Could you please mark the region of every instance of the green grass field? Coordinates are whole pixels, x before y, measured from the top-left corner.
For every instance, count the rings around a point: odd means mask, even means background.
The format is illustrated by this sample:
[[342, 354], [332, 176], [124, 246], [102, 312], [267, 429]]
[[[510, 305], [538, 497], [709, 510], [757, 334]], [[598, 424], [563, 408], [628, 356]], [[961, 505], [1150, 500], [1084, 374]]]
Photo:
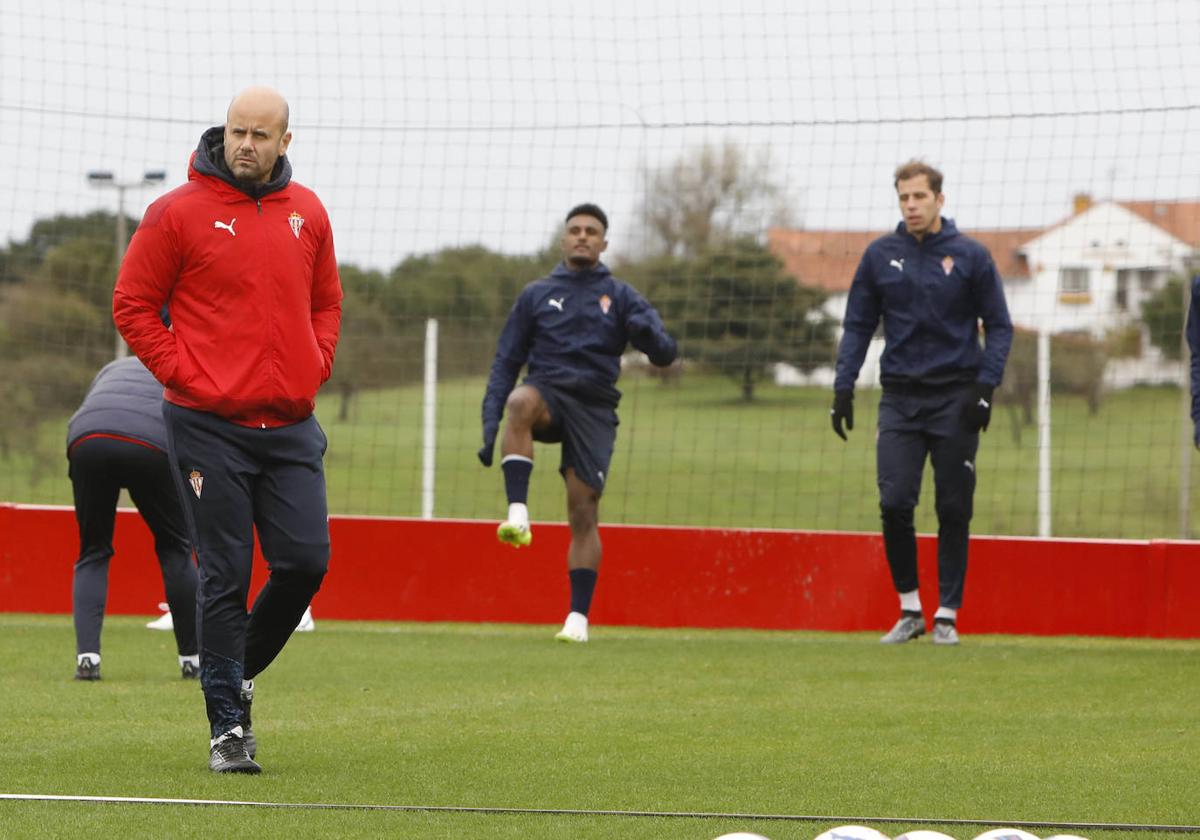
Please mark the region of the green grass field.
[[[106, 621], [101, 683], [74, 683], [70, 617], [0, 614], [0, 792], [310, 803], [901, 817], [909, 818], [1196, 824], [1200, 756], [1195, 697], [1200, 680], [1200, 642], [977, 636], [950, 650], [921, 641], [896, 649], [879, 646], [876, 635], [596, 628], [587, 647], [555, 644], [545, 626], [318, 622], [317, 632], [297, 635], [258, 684], [254, 718], [264, 773], [257, 777], [220, 778], [206, 771], [207, 735], [200, 689], [178, 679], [171, 634], [143, 629], [144, 618], [111, 617]], [[775, 840], [812, 838], [833, 823], [618, 816], [284, 809], [0, 801], [0, 837], [190, 837], [621, 838], [711, 838], [733, 830], [755, 831]], [[1157, 836], [1091, 830], [1074, 832], [1095, 840]], [[931, 826], [964, 840], [985, 827]], [[917, 825], [903, 822], [876, 826], [890, 836]]]
[[[878, 393], [865, 392], [856, 400], [857, 423], [846, 445], [828, 427], [829, 394], [825, 389], [761, 386], [755, 403], [743, 404], [730, 380], [689, 374], [675, 387], [634, 375], [624, 376], [617, 449], [601, 514], [602, 522], [873, 531], [879, 527], [873, 451]], [[1120, 538], [1179, 538], [1180, 401], [1176, 390], [1139, 388], [1108, 394], [1098, 414], [1091, 417], [1080, 398], [1060, 397], [1053, 404], [1053, 530], [1054, 536]], [[344, 423], [338, 420], [339, 399], [327, 396], [317, 410], [331, 443], [326, 458], [331, 511], [341, 514], [416, 516], [421, 512], [421, 391], [416, 387], [362, 393]], [[482, 379], [443, 381], [439, 393], [435, 516], [476, 519], [499, 518], [505, 510], [499, 469], [485, 470], [476, 461]], [[981, 447], [973, 533], [1026, 535], [1037, 534], [1037, 462], [1035, 429], [1021, 426], [1007, 407], [999, 406]], [[71, 496], [63, 449], [65, 418], [43, 424], [36, 450], [0, 459], [0, 500], [69, 504]], [[557, 473], [558, 447], [539, 447], [529, 507], [537, 520], [565, 520], [565, 499]], [[929, 469], [916, 522], [923, 532], [936, 531]], [[1200, 455], [1193, 453], [1191, 519], [1200, 523]]]

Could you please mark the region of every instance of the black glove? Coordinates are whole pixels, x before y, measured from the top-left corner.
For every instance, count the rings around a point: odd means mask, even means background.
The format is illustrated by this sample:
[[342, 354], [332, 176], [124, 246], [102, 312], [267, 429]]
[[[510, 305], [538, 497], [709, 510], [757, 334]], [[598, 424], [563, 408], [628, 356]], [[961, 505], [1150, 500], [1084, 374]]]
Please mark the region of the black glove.
[[966, 428], [971, 432], [986, 431], [990, 422], [993, 397], [993, 386], [977, 382], [971, 386], [969, 393], [969, 399], [962, 408], [962, 420]]
[[492, 466], [495, 441], [497, 435], [498, 427], [485, 427], [483, 434], [483, 446], [477, 451], [477, 456], [483, 466], [488, 467]]
[[628, 339], [632, 342], [636, 340], [653, 338], [655, 330], [650, 319], [642, 316], [634, 315], [629, 318], [626, 323], [626, 332]]
[[844, 421], [846, 430], [852, 430], [854, 426], [853, 397], [853, 390], [836, 390], [833, 405], [830, 412], [833, 430], [841, 438], [845, 441], [847, 437], [842, 427]]

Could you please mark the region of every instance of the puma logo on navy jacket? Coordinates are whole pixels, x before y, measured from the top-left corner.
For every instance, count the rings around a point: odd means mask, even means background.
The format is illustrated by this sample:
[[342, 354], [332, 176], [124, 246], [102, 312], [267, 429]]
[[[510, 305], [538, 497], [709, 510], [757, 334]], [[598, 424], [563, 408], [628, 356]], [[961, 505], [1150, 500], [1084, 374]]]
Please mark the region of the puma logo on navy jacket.
[[[844, 332], [839, 346], [834, 389], [852, 390], [881, 317], [884, 325], [885, 348], [881, 360], [881, 381], [884, 386], [914, 384], [933, 386], [978, 382], [995, 387], [999, 385], [1014, 334], [1001, 282], [990, 253], [979, 243], [959, 233], [953, 221], [943, 218], [940, 232], [928, 234], [919, 243], [901, 221], [895, 232], [873, 241], [865, 251], [852, 282], [843, 323]], [[985, 339], [981, 347], [978, 323], [981, 319]]]

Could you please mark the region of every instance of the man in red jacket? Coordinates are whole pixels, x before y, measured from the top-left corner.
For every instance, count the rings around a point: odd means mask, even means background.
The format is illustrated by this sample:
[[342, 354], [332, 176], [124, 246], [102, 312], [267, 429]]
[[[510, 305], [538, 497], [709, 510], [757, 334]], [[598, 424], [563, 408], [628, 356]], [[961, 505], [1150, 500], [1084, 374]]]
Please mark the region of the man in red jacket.
[[[312, 414], [316, 392], [330, 375], [339, 334], [342, 296], [328, 216], [317, 195], [291, 180], [287, 102], [275, 90], [252, 86], [230, 103], [225, 125], [205, 130], [191, 159], [187, 181], [149, 206], [122, 263], [114, 295], [114, 319], [123, 338], [163, 385], [169, 452], [200, 570], [199, 601], [200, 676], [211, 730], [209, 769], [218, 772], [260, 773], [250, 719], [254, 679], [278, 655], [322, 582], [330, 554], [323, 458], [327, 439]], [[271, 574], [248, 616], [246, 612], [255, 528]], [[171, 330], [159, 318], [164, 304], [170, 310]]]

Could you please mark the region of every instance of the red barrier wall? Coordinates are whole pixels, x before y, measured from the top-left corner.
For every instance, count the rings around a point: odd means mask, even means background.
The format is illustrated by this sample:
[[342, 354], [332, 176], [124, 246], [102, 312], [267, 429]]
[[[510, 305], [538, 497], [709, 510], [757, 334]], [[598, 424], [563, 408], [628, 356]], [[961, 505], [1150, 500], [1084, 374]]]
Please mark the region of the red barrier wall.
[[[898, 608], [877, 534], [677, 528], [603, 525], [605, 561], [591, 617], [596, 624], [882, 631], [893, 622]], [[564, 524], [538, 524], [532, 548], [517, 550], [496, 543], [493, 522], [336, 517], [331, 522], [333, 553], [330, 572], [313, 605], [317, 618], [558, 623], [569, 601], [564, 558], [570, 534]], [[965, 607], [958, 622], [963, 632], [1200, 638], [1200, 544], [1165, 541], [1100, 541], [973, 537]], [[70, 613], [72, 565], [79, 548], [72, 509], [0, 505], [0, 612]], [[134, 511], [120, 511], [114, 542], [117, 552], [110, 569], [109, 613], [152, 614], [163, 596], [150, 534]], [[935, 539], [924, 535], [918, 542], [923, 602], [930, 611], [937, 605]], [[255, 588], [266, 578], [261, 557], [255, 568]]]

